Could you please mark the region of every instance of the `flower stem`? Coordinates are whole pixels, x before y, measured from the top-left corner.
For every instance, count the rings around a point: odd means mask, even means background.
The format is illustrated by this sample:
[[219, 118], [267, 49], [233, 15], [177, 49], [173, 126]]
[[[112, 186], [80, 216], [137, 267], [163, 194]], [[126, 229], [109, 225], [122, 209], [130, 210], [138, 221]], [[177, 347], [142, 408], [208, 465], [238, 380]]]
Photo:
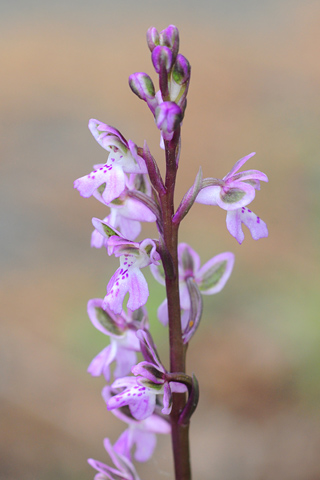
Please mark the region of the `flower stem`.
[[[163, 267], [164, 265], [167, 298], [168, 304], [169, 328], [170, 356], [170, 373], [180, 372], [185, 373], [185, 366], [186, 348], [182, 340], [180, 301], [179, 290], [178, 257], [177, 247], [178, 245], [178, 231], [179, 225], [174, 224], [172, 220], [174, 213], [174, 193], [177, 170], [178, 167], [177, 162], [178, 148], [180, 140], [180, 129], [177, 129], [172, 140], [165, 142], [166, 160], [166, 168], [165, 191], [159, 195], [160, 199], [163, 224], [163, 242], [167, 255], [162, 255]], [[186, 394], [173, 393], [173, 405], [171, 414], [172, 442], [175, 471], [175, 480], [191, 480], [191, 473], [189, 447], [189, 422], [183, 425], [179, 424], [179, 419], [186, 403]], [[172, 258], [169, 266], [168, 256]]]

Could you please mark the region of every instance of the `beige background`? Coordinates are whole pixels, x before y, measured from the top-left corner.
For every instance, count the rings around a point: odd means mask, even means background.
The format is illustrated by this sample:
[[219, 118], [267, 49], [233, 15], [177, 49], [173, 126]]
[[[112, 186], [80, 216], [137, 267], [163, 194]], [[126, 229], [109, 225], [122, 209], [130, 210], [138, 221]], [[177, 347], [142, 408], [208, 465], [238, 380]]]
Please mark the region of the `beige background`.
[[[320, 479], [319, 444], [319, 243], [320, 184], [319, 90], [320, 78], [319, 55], [320, 9], [318, 1], [272, 1], [158, 2], [101, 1], [93, 2], [3, 2], [0, 8], [1, 89], [0, 93], [1, 245], [1, 370], [0, 377], [1, 453], [0, 480], [89, 479], [95, 474], [85, 461], [88, 456], [109, 462], [101, 442], [106, 435], [114, 442], [123, 426], [107, 411], [99, 394], [104, 381], [91, 378], [85, 371], [91, 359], [105, 344], [105, 338], [91, 326], [86, 314], [87, 299], [104, 295], [106, 284], [117, 263], [102, 251], [90, 250], [91, 216], [105, 216], [105, 209], [93, 199], [83, 200], [73, 188], [73, 180], [89, 172], [92, 164], [101, 162], [106, 157], [86, 127], [91, 116], [117, 127], [126, 136], [141, 146], [146, 138], [156, 159], [163, 164], [158, 134], [147, 106], [132, 94], [126, 82], [130, 73], [144, 70], [154, 77], [144, 34], [151, 24], [161, 30], [172, 22], [180, 28], [181, 51], [192, 64], [192, 78], [185, 121], [177, 200], [186, 192], [201, 165], [206, 176], [222, 177], [238, 159], [254, 150], [258, 153], [247, 166], [267, 172], [270, 180], [257, 195], [252, 209], [268, 223], [270, 238], [254, 242], [247, 232], [242, 247], [226, 231], [224, 211], [197, 204], [183, 223], [180, 238], [199, 251], [204, 262], [219, 252], [230, 250], [236, 254], [235, 272], [222, 293], [205, 299], [205, 313], [201, 327], [189, 349], [188, 369], [196, 373], [201, 387], [201, 402], [192, 422], [191, 437], [194, 478], [204, 480], [316, 480]], [[157, 453], [149, 464], [138, 468], [142, 479], [172, 479], [170, 441], [160, 437]], [[148, 304], [152, 328], [166, 364], [166, 333], [156, 319], [156, 308], [164, 297], [163, 289], [150, 280], [151, 299]], [[145, 235], [155, 235], [153, 228], [144, 228]]]

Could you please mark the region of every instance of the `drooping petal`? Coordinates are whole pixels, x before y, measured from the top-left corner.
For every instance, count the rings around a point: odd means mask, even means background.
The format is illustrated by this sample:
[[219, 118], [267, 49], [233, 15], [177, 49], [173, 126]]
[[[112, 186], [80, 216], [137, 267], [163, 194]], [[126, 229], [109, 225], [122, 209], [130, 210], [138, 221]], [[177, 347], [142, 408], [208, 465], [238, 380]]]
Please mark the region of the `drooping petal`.
[[92, 376], [100, 376], [102, 373], [108, 382], [110, 381], [110, 370], [109, 366], [115, 359], [117, 351], [116, 344], [112, 343], [101, 351], [91, 362], [87, 370]]
[[134, 310], [146, 304], [149, 295], [148, 284], [144, 276], [138, 268], [137, 269], [133, 269], [129, 276], [128, 283], [129, 299], [127, 305], [128, 309]]
[[266, 223], [259, 217], [247, 208], [243, 207], [242, 208], [231, 212], [227, 212], [226, 222], [228, 231], [235, 237], [240, 245], [244, 239], [244, 234], [242, 228], [242, 222], [249, 229], [253, 239], [256, 240], [267, 237], [268, 235], [268, 229]]
[[120, 196], [125, 187], [125, 175], [121, 166], [114, 164], [110, 165], [106, 164], [86, 175], [74, 181], [74, 186], [79, 192], [81, 196], [87, 198], [93, 195], [96, 190], [104, 184], [107, 184], [102, 194], [102, 198], [106, 204], [110, 203], [111, 201]]
[[126, 177], [122, 168], [122, 167], [115, 164], [110, 166], [108, 173], [108, 177], [106, 183], [106, 187], [102, 193], [102, 197], [105, 203], [108, 204], [113, 200], [120, 196], [123, 191], [124, 191], [125, 187]]
[[214, 257], [201, 267], [201, 268], [196, 274], [196, 281], [202, 294], [210, 295], [217, 293], [222, 290], [230, 276], [233, 268], [234, 262], [234, 254], [230, 252], [224, 252]]
[[100, 232], [99, 233], [96, 229], [92, 231], [91, 237], [91, 241], [90, 243], [91, 247], [98, 248], [107, 247], [107, 245], [106, 238], [102, 236]]
[[117, 362], [116, 367], [114, 371], [114, 378], [119, 378], [129, 374], [131, 370], [131, 369], [135, 364], [137, 360], [137, 356], [135, 352], [135, 351], [120, 347], [117, 351], [116, 362]]
[[131, 460], [131, 449], [133, 444], [132, 433], [133, 433], [130, 429], [126, 429], [120, 436], [116, 442], [113, 447], [116, 452], [126, 457], [130, 460]]
[[154, 451], [156, 444], [157, 440], [155, 434], [141, 429], [136, 428], [132, 433], [132, 438], [133, 436], [132, 442], [136, 445], [136, 449], [134, 455], [134, 459], [140, 462], [144, 462], [148, 461], [151, 457]]

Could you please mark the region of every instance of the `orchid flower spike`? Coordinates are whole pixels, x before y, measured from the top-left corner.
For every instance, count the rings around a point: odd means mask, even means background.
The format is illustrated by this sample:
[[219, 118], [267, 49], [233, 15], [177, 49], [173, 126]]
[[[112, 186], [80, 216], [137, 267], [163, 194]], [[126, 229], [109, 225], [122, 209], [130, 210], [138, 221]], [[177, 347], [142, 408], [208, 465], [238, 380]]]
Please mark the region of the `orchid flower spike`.
[[[94, 137], [101, 146], [109, 152], [108, 159], [105, 164], [96, 165], [94, 170], [90, 174], [77, 179], [74, 183], [74, 187], [79, 191], [81, 196], [85, 197], [96, 196], [101, 197], [103, 201], [107, 204], [119, 196], [125, 188], [126, 184], [126, 177], [125, 173], [148, 173], [144, 161], [137, 153], [137, 147], [131, 140], [127, 141], [118, 130], [95, 119], [89, 120], [89, 128]], [[98, 192], [101, 188], [101, 193]]]

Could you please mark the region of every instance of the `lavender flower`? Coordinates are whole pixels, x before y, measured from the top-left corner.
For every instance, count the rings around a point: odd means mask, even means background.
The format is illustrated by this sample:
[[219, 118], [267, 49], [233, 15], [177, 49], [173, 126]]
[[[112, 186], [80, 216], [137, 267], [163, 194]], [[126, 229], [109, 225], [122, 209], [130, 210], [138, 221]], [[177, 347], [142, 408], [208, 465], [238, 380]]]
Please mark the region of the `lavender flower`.
[[[131, 452], [135, 447], [134, 459], [140, 462], [144, 462], [150, 459], [156, 446], [156, 434], [169, 434], [171, 430], [170, 423], [159, 415], [153, 414], [143, 420], [138, 421], [132, 417], [126, 409], [113, 409], [111, 412], [121, 420], [128, 424], [128, 428], [123, 432], [114, 445], [114, 448], [116, 452], [127, 457], [131, 462]], [[102, 390], [102, 395], [106, 403], [112, 398], [111, 388], [107, 386]]]
[[[180, 300], [181, 308], [184, 312], [182, 316], [182, 329], [184, 332], [191, 320], [195, 326], [195, 319], [190, 319], [188, 313], [191, 307], [191, 296], [194, 290], [199, 291], [199, 303], [201, 300], [201, 294], [208, 295], [216, 294], [222, 290], [231, 275], [234, 263], [234, 254], [230, 252], [224, 252], [212, 258], [201, 267], [200, 257], [190, 246], [185, 243], [181, 243], [178, 247], [179, 280]], [[168, 312], [167, 301], [166, 298], [158, 308], [158, 318], [165, 327], [168, 323]], [[151, 271], [157, 281], [164, 285], [164, 273], [161, 266], [150, 265]], [[197, 312], [201, 310], [202, 306], [198, 305]]]
[[113, 462], [116, 467], [116, 469], [96, 460], [89, 458], [88, 462], [94, 469], [98, 471], [98, 474], [95, 475], [94, 480], [141, 480], [137, 473], [135, 467], [127, 457], [116, 452], [116, 450], [112, 446], [110, 441], [107, 437], [104, 441], [104, 445], [106, 450], [111, 458]]
[[[136, 146], [130, 139], [128, 143], [118, 130], [94, 119], [89, 120], [89, 129], [99, 144], [109, 152], [108, 161], [104, 164], [96, 165], [94, 170], [89, 174], [78, 179], [74, 182], [74, 186], [80, 193], [84, 197], [90, 197], [91, 195], [102, 196], [103, 201], [108, 204], [122, 193], [125, 188], [126, 182], [126, 178], [125, 173], [147, 173], [146, 167], [142, 158], [138, 156]], [[99, 195], [98, 189], [104, 186], [102, 194]]]
[[[140, 321], [138, 327], [133, 320], [133, 314], [129, 310], [127, 315], [123, 311], [121, 315], [116, 315], [109, 309], [103, 307], [103, 299], [93, 299], [88, 302], [88, 315], [93, 325], [102, 333], [110, 337], [110, 345], [105, 348], [93, 359], [88, 368], [88, 372], [93, 376], [100, 376], [102, 373], [108, 383], [110, 380], [110, 366], [114, 361], [116, 365], [114, 372], [114, 378], [121, 377], [128, 374], [133, 366], [136, 362], [136, 352], [140, 352], [140, 344], [135, 334], [136, 328], [143, 328], [147, 323], [147, 317], [146, 312], [141, 309], [140, 316]], [[138, 318], [136, 313], [135, 318]]]
[[202, 189], [197, 196], [196, 202], [211, 205], [217, 205], [228, 212], [226, 220], [228, 230], [237, 240], [241, 244], [244, 238], [241, 223], [245, 224], [249, 229], [254, 240], [269, 236], [266, 224], [260, 218], [244, 207], [250, 203], [255, 197], [255, 190], [260, 190], [260, 181], [268, 182], [267, 176], [263, 173], [257, 170], [250, 170], [241, 172], [237, 172], [245, 162], [255, 154], [254, 152], [238, 160], [229, 173], [221, 180], [212, 178], [204, 180]]
[[158, 264], [160, 260], [160, 256], [156, 250], [156, 246], [154, 241], [150, 239], [146, 239], [138, 243], [125, 239], [118, 234], [109, 236], [110, 226], [95, 217], [92, 221], [94, 226], [103, 236], [110, 237], [108, 241], [108, 251], [109, 255], [115, 254], [116, 257], [120, 257], [120, 266], [110, 280], [107, 287], [107, 294], [104, 300], [104, 305], [109, 307], [115, 313], [119, 314], [122, 310], [122, 303], [127, 292], [129, 292], [129, 298], [127, 306], [130, 310], [135, 310], [146, 303], [149, 294], [148, 285], [140, 269], [152, 264]]

